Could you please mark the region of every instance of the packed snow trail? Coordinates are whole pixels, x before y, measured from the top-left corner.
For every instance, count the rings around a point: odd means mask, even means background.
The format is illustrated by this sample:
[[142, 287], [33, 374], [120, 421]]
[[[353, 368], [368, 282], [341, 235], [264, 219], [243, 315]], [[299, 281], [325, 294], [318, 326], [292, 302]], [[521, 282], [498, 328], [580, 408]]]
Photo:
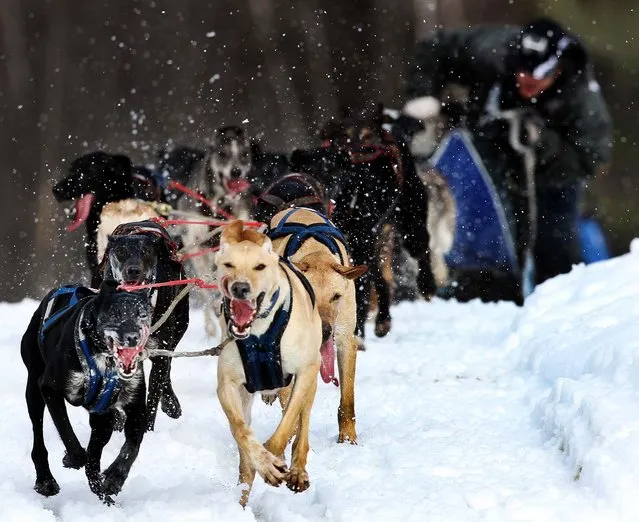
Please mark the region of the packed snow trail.
[[[19, 340], [37, 303], [0, 304], [3, 327], [0, 331], [0, 521], [177, 521], [394, 521], [634, 521], [639, 510], [639, 372], [635, 362], [639, 341], [639, 253], [576, 270], [541, 286], [522, 310], [510, 304], [436, 302], [405, 303], [393, 308], [394, 328], [386, 339], [367, 338], [368, 350], [358, 356], [356, 404], [359, 445], [336, 445], [338, 389], [320, 382], [311, 422], [309, 468], [311, 489], [297, 496], [284, 487], [273, 489], [257, 477], [248, 509], [240, 508], [237, 481], [238, 453], [216, 395], [216, 359], [177, 359], [173, 364], [173, 383], [183, 408], [183, 417], [175, 422], [159, 412], [155, 432], [146, 435], [138, 458], [114, 507], [103, 506], [89, 490], [84, 472], [62, 468], [63, 448], [48, 415], [44, 429], [52, 471], [62, 488], [59, 495], [46, 499], [32, 491], [35, 475], [30, 458], [31, 430], [24, 399], [26, 372], [19, 357]], [[264, 405], [258, 398], [254, 406], [253, 427], [261, 440], [267, 439], [277, 423], [280, 409]], [[207, 348], [201, 313], [195, 312], [180, 350]], [[81, 442], [88, 439], [88, 415], [81, 409], [68, 407], [71, 419]], [[109, 465], [123, 441], [118, 432], [106, 449], [102, 465]]]

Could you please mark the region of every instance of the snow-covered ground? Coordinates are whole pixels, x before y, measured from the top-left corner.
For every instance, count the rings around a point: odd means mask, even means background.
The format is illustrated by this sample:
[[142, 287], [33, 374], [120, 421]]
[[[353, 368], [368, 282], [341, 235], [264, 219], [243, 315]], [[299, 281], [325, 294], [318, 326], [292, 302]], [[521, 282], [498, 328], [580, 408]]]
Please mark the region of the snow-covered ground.
[[[0, 305], [0, 521], [212, 521], [396, 521], [636, 521], [639, 511], [639, 365], [639, 251], [620, 258], [576, 270], [541, 286], [522, 310], [509, 304], [405, 303], [394, 308], [394, 331], [385, 339], [368, 338], [368, 351], [359, 355], [357, 381], [358, 446], [336, 445], [338, 389], [321, 383], [312, 416], [309, 463], [311, 489], [297, 496], [284, 487], [275, 490], [257, 479], [248, 509], [239, 507], [237, 481], [238, 453], [215, 394], [215, 359], [179, 359], [173, 365], [174, 384], [185, 414], [176, 422], [159, 413], [155, 432], [147, 435], [127, 483], [113, 507], [105, 507], [89, 491], [84, 473], [62, 468], [63, 449], [49, 418], [46, 422], [46, 437], [52, 470], [62, 489], [58, 496], [46, 499], [33, 492], [34, 472], [30, 457], [31, 431], [23, 395], [26, 374], [19, 356], [19, 339], [35, 306], [35, 301]], [[264, 441], [278, 422], [278, 409], [255, 401], [254, 428]], [[207, 346], [200, 314], [193, 314], [192, 325], [180, 349], [189, 350]], [[70, 415], [81, 441], [88, 440], [87, 413], [70, 407]], [[109, 464], [121, 444], [122, 434], [115, 434], [102, 462]]]

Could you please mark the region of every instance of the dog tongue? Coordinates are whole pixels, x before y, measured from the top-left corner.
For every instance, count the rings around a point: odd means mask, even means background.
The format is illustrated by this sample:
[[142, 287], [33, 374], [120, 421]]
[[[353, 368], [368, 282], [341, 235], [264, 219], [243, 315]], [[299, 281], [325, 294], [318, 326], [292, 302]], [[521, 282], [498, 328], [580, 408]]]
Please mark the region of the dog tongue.
[[239, 327], [244, 327], [250, 324], [254, 317], [255, 311], [254, 307], [252, 305], [251, 301], [247, 300], [233, 299], [231, 302], [231, 311], [234, 323]]
[[67, 226], [67, 231], [72, 232], [78, 228], [86, 221], [88, 217], [95, 198], [94, 194], [88, 193], [75, 201], [75, 212], [74, 221]]
[[226, 183], [230, 191], [234, 193], [240, 193], [248, 189], [251, 185], [250, 181], [243, 179], [239, 179], [235, 180], [231, 180]]
[[321, 345], [320, 354], [321, 352], [321, 360], [320, 373], [322, 380], [326, 383], [332, 382], [339, 387], [339, 383], [337, 379], [334, 375], [334, 366], [335, 354], [333, 337], [331, 337]]
[[136, 357], [140, 352], [140, 347], [117, 347], [117, 353], [118, 361], [122, 364], [123, 368], [126, 372], [130, 372], [133, 366]]

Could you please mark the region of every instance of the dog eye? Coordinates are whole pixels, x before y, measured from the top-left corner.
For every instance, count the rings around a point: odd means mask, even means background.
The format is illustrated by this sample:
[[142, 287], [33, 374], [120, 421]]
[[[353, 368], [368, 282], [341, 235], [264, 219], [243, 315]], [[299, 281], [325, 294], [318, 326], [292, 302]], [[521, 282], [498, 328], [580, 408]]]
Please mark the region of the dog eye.
[[331, 301], [331, 302], [335, 302], [339, 300], [342, 296], [340, 295], [342, 294], [336, 293], [332, 296]]
[[265, 269], [266, 267], [266, 265], [262, 263], [260, 263], [254, 267], [254, 270], [259, 271], [261, 271]]
[[224, 264], [223, 262], [223, 266], [229, 269], [233, 269], [234, 267], [234, 265], [233, 264], [229, 262], [225, 262]]
[[218, 157], [223, 160], [227, 158], [227, 153], [223, 151], [219, 151], [218, 153]]

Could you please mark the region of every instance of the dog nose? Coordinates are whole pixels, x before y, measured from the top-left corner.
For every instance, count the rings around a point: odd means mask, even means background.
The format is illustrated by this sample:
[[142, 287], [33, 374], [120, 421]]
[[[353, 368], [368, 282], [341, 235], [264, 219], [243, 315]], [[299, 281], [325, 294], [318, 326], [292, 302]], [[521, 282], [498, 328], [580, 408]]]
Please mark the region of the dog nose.
[[230, 172], [231, 178], [236, 179], [240, 178], [242, 175], [242, 170], [238, 168], [232, 168]]
[[250, 292], [250, 284], [246, 282], [236, 282], [232, 284], [230, 289], [232, 297], [243, 300], [246, 299]]
[[123, 274], [126, 280], [129, 281], [135, 281], [139, 280], [141, 273], [141, 269], [137, 266], [129, 266], [124, 269]]
[[322, 324], [322, 341], [323, 343], [327, 341], [328, 341], [332, 334], [332, 326], [329, 324]]
[[138, 346], [139, 342], [139, 335], [135, 334], [129, 334], [125, 336], [125, 340], [126, 346], [130, 347], [134, 347]]

